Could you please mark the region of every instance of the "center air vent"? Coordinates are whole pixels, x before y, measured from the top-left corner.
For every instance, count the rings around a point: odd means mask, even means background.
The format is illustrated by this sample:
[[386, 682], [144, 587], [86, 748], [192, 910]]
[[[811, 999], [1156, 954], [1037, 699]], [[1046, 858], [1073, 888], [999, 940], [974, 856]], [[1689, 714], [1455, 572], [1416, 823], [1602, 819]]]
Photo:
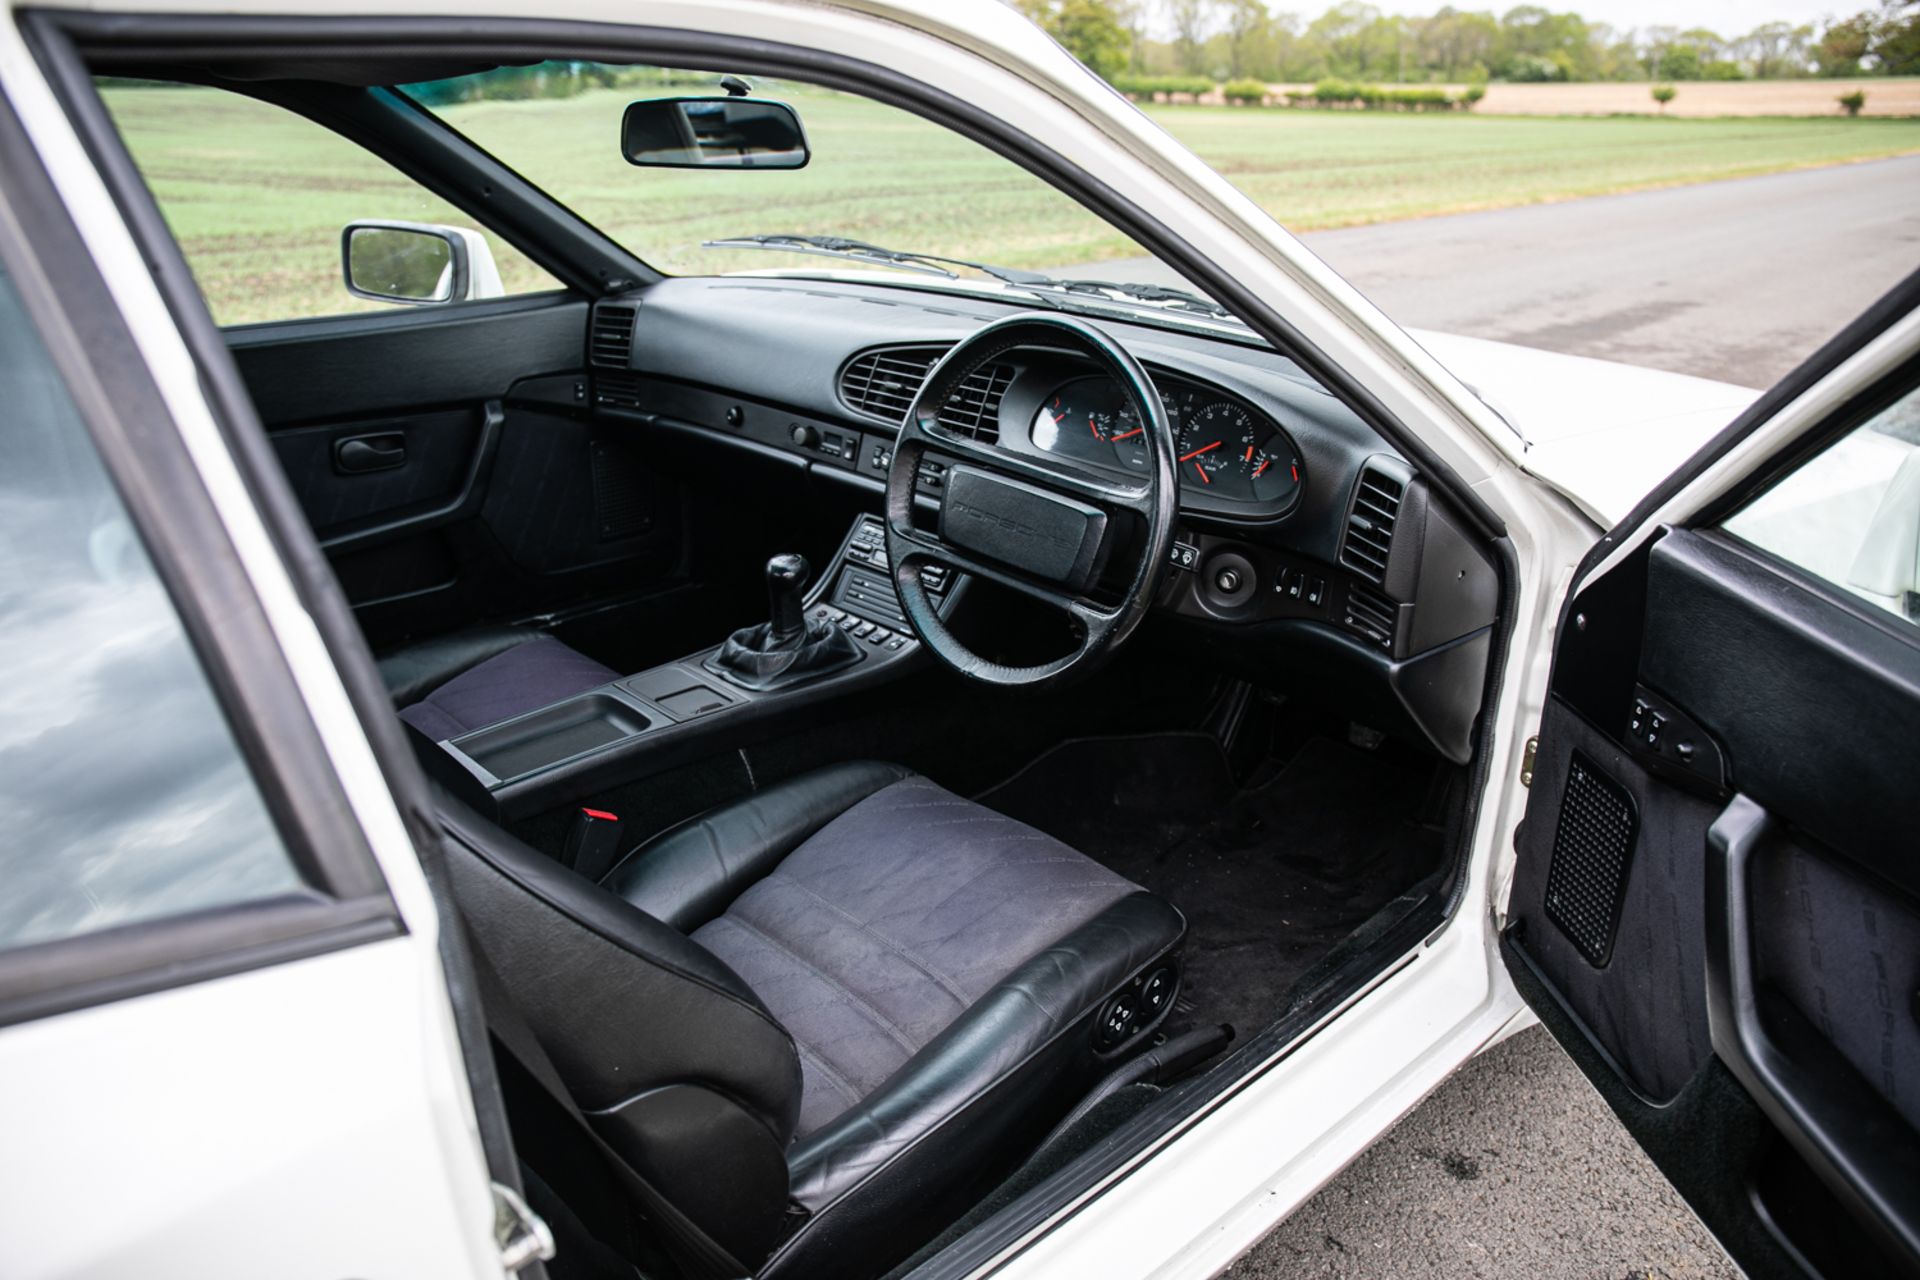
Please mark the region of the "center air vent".
[[636, 319], [636, 308], [629, 305], [601, 304], [595, 308], [589, 338], [589, 360], [593, 366], [628, 369]]
[[1392, 476], [1377, 458], [1368, 462], [1363, 468], [1355, 490], [1340, 551], [1340, 560], [1343, 565], [1376, 584], [1384, 582], [1395, 527], [1406, 488], [1406, 480]]
[[[931, 369], [948, 350], [941, 347], [885, 348], [867, 352], [850, 361], [841, 374], [839, 390], [843, 402], [851, 409], [896, 425], [903, 419]], [[991, 443], [997, 440], [999, 407], [1016, 371], [1011, 365], [995, 362], [980, 367], [965, 378], [938, 413], [939, 423], [956, 433]]]

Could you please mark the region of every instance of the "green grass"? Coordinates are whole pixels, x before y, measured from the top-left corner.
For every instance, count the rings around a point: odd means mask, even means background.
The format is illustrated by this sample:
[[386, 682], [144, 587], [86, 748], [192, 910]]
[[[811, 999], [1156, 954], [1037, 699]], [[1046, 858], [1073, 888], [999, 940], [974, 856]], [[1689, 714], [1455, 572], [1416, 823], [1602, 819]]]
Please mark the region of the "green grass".
[[[1127, 239], [1012, 164], [916, 118], [839, 94], [795, 91], [816, 154], [808, 168], [788, 174], [634, 170], [619, 157], [615, 140], [624, 94], [601, 91], [571, 99], [483, 103], [447, 108], [449, 121], [656, 265], [673, 272], [826, 265], [827, 260], [699, 249], [701, 239], [763, 230], [844, 234], [893, 246], [1030, 267], [1065, 266], [1139, 254]], [[1163, 107], [1150, 114], [1291, 229], [1304, 230], [1550, 200], [1920, 152], [1920, 120], [1427, 117], [1345, 112]], [[359, 149], [277, 109], [208, 89], [110, 89], [106, 98], [223, 323], [359, 310], [339, 284], [338, 239], [342, 224], [360, 216], [473, 223]], [[544, 272], [495, 239], [503, 279], [510, 291], [546, 286]]]

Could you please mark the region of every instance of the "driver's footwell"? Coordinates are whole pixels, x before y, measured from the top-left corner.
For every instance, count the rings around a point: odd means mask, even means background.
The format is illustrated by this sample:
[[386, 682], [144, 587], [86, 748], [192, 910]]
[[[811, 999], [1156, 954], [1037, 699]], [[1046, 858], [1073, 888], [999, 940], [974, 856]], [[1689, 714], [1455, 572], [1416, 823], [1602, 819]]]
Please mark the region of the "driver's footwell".
[[1048, 751], [1016, 776], [979, 797], [982, 802], [1040, 828], [1174, 903], [1188, 919], [1185, 986], [1168, 1034], [1202, 1023], [1226, 1022], [1246, 1036], [1282, 1015], [1289, 987], [1376, 912], [1439, 868], [1443, 855], [1441, 788], [1448, 771], [1430, 758], [1391, 744], [1369, 751], [1323, 737], [1308, 738], [1288, 759], [1266, 761], [1238, 785], [1217, 741], [1199, 733], [1071, 741]]

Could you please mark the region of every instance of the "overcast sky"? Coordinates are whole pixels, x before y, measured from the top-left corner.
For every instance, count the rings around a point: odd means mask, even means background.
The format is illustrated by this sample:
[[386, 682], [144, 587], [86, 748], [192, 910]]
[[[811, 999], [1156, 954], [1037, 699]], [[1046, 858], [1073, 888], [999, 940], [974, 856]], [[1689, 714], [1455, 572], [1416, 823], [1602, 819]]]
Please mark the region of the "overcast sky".
[[[1873, 6], [1876, 0], [1841, 0], [1840, 4], [1818, 0], [1540, 0], [1553, 12], [1573, 11], [1594, 22], [1604, 22], [1620, 30], [1658, 25], [1682, 28], [1705, 27], [1724, 35], [1741, 34], [1767, 22], [1781, 20], [1807, 24], [1828, 16], [1848, 15]], [[1385, 12], [1424, 16], [1441, 7], [1447, 0], [1408, 0], [1397, 4], [1389, 0], [1373, 0]], [[1502, 13], [1520, 0], [1451, 0], [1456, 8]], [[1309, 19], [1325, 7], [1293, 0], [1269, 0], [1271, 10], [1297, 12]]]

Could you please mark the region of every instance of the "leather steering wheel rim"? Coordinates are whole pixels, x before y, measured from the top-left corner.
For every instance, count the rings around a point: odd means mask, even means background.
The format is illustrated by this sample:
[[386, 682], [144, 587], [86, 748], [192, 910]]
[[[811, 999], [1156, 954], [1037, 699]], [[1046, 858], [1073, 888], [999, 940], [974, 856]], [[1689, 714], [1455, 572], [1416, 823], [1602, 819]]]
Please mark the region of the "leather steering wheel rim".
[[[1091, 671], [1131, 635], [1153, 603], [1167, 570], [1177, 514], [1176, 444], [1164, 403], [1139, 362], [1119, 343], [1091, 323], [1066, 314], [1034, 312], [1011, 316], [987, 325], [957, 345], [930, 371], [899, 429], [887, 478], [885, 512], [887, 550], [897, 593], [909, 625], [934, 656], [964, 676], [995, 686], [1038, 688]], [[912, 524], [918, 468], [929, 453], [1102, 510], [1111, 525], [1116, 514], [1130, 513], [1146, 525], [1138, 561], [1117, 604], [1101, 604], [1060, 583], [1045, 581], [951, 543]], [[1062, 462], [1004, 449], [950, 431], [937, 421], [940, 409], [969, 374], [1012, 349], [1033, 346], [1068, 349], [1089, 359], [1116, 382], [1143, 428], [1149, 461], [1144, 486], [1122, 485]], [[1066, 613], [1078, 636], [1072, 653], [1035, 666], [1007, 666], [976, 655], [945, 625], [920, 578], [920, 570], [934, 563], [996, 583]]]

